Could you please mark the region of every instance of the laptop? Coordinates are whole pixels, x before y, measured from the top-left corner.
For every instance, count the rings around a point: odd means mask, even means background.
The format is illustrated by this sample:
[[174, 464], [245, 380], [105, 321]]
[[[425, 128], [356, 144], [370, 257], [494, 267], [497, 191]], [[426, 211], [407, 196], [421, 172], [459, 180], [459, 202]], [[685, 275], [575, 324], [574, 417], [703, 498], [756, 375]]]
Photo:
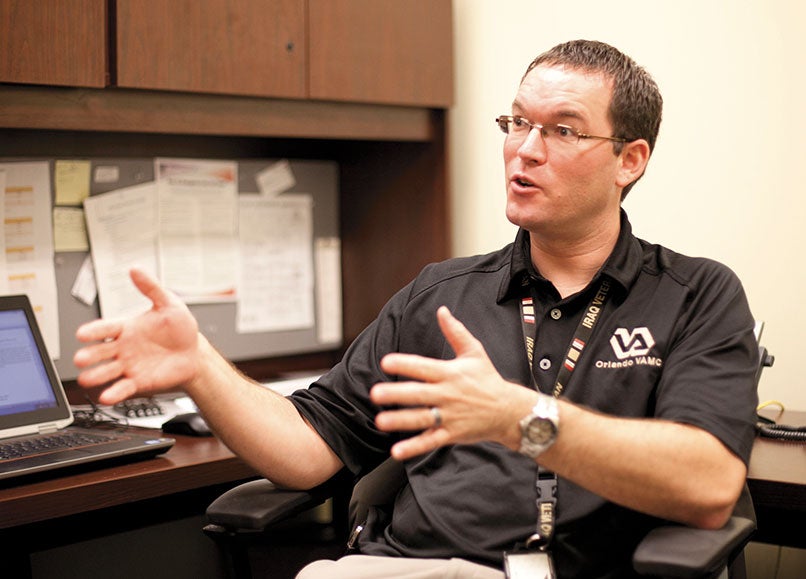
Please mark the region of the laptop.
[[0, 296], [0, 480], [74, 467], [98, 464], [113, 460], [130, 460], [153, 457], [170, 449], [175, 439], [162, 437], [159, 431], [153, 434], [132, 432], [123, 428], [93, 427], [81, 428], [73, 424], [74, 416], [63, 387], [47, 351], [30, 302], [26, 295]]

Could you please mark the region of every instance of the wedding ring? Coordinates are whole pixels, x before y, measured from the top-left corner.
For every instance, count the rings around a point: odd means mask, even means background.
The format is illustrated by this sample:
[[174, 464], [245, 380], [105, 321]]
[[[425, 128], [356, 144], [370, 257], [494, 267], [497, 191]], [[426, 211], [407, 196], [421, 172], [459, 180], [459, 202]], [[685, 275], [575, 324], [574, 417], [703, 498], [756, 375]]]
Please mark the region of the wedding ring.
[[439, 428], [442, 424], [442, 416], [440, 410], [436, 407], [431, 407], [430, 410], [434, 420], [433, 428]]

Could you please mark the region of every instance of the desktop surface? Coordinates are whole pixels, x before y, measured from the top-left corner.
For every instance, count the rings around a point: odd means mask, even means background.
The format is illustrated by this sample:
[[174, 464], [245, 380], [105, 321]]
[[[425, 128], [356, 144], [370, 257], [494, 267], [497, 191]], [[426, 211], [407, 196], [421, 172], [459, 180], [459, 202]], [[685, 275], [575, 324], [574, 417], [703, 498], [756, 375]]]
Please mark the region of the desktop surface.
[[5, 529], [183, 492], [241, 480], [256, 476], [255, 471], [231, 452], [224, 444], [214, 437], [195, 437], [176, 435], [175, 445], [166, 453], [154, 458], [79, 472], [65, 476], [42, 477], [16, 484], [0, 485], [0, 529]]
[[[779, 440], [757, 436], [754, 445], [749, 466], [748, 477], [751, 481], [761, 484], [768, 482], [780, 485], [794, 485], [803, 487], [806, 483], [806, 443]], [[784, 411], [779, 418], [777, 412], [771, 409], [763, 410], [763, 415], [774, 419], [780, 424], [785, 424], [793, 426], [806, 426], [806, 411]], [[802, 509], [806, 509], [806, 489], [800, 496], [794, 497], [796, 506]]]

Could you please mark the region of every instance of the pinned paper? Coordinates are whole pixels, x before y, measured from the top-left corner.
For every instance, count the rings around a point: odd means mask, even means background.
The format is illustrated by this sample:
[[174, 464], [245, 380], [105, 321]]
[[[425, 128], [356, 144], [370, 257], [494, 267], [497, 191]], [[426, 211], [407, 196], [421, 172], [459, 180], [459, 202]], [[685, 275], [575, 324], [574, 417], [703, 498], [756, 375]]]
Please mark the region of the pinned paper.
[[314, 276], [312, 250], [313, 242], [313, 200], [309, 194], [292, 194], [273, 198], [257, 195], [239, 195], [239, 206], [241, 262], [240, 298], [238, 304], [236, 328], [241, 333], [297, 330], [314, 327]]
[[281, 160], [269, 166], [256, 174], [256, 180], [259, 190], [262, 195], [272, 197], [289, 190], [295, 186], [296, 180], [288, 160]]
[[95, 167], [93, 179], [95, 183], [102, 184], [117, 183], [120, 178], [120, 170], [118, 166], [114, 165], [100, 165]]
[[97, 286], [94, 273], [93, 263], [90, 255], [87, 255], [81, 266], [71, 289], [71, 295], [86, 305], [91, 306], [94, 302], [97, 296]]
[[13, 162], [0, 164], [0, 170], [4, 170], [6, 179], [4, 195], [4, 218], [3, 222], [6, 262], [1, 274], [6, 276], [6, 290], [10, 293], [25, 293], [29, 295], [48, 350], [53, 359], [60, 358], [59, 318], [53, 244], [51, 181], [49, 162]]
[[54, 240], [54, 250], [57, 252], [88, 251], [89, 247], [83, 208], [71, 207], [54, 207], [53, 212]]
[[315, 271], [317, 282], [316, 288], [317, 338], [320, 343], [342, 343], [342, 303], [341, 280], [341, 243], [338, 237], [316, 238], [314, 251]]
[[90, 175], [91, 163], [86, 161], [56, 160], [55, 165], [54, 176], [55, 198], [56, 205], [81, 205], [84, 199], [88, 197], [90, 192]]

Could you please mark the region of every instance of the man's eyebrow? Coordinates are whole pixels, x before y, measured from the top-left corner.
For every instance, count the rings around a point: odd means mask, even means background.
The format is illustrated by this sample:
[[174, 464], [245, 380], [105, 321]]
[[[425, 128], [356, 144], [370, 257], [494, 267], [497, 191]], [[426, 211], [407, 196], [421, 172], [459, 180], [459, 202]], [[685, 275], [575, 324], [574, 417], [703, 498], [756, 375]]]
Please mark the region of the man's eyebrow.
[[585, 120], [584, 116], [578, 112], [573, 110], [561, 110], [552, 114], [553, 117], [561, 119], [574, 119], [578, 120], [583, 121]]
[[[552, 111], [544, 117], [543, 122], [549, 121], [558, 122], [563, 122], [567, 123], [576, 120], [584, 123], [586, 121], [586, 117], [578, 111], [571, 109], [557, 109], [559, 110]], [[516, 99], [512, 105], [512, 113], [523, 114], [524, 108]], [[533, 119], [529, 119], [533, 122], [537, 122]]]

